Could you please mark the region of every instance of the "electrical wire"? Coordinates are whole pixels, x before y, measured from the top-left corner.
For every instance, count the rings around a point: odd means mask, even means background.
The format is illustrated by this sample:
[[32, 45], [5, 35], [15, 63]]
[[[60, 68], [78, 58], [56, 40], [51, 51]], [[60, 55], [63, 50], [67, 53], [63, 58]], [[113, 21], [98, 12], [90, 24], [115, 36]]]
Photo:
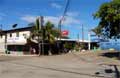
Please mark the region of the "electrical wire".
[[[63, 14], [58, 23], [58, 28], [61, 34], [61, 24], [65, 17], [69, 7], [70, 1], [71, 0], [67, 0], [65, 8]], [[60, 38], [61, 40], [61, 36], [60, 34]]]

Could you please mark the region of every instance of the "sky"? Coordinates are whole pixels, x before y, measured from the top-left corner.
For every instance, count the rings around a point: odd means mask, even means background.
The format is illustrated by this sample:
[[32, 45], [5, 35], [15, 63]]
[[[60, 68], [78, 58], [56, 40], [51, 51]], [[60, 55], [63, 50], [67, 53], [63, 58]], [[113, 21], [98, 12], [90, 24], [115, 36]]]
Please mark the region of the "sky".
[[[29, 23], [31, 23], [35, 21], [36, 17], [40, 16], [44, 16], [44, 21], [50, 21], [55, 24], [56, 28], [57, 26], [59, 21], [62, 15], [66, 4], [66, 0], [0, 0], [0, 27], [5, 30], [7, 30], [12, 29], [12, 25], [17, 23], [18, 24], [17, 28], [27, 27]], [[98, 25], [99, 21], [100, 20], [95, 19], [94, 20], [92, 15], [99, 9], [100, 5], [106, 2], [111, 1], [109, 0], [70, 0], [70, 2], [66, 16], [63, 22], [62, 23], [62, 30], [68, 30], [69, 32], [69, 37], [73, 39], [77, 39], [79, 33], [79, 38], [82, 39], [82, 31], [81, 29], [83, 24], [84, 32], [84, 39], [88, 39], [88, 30], [92, 29]]]

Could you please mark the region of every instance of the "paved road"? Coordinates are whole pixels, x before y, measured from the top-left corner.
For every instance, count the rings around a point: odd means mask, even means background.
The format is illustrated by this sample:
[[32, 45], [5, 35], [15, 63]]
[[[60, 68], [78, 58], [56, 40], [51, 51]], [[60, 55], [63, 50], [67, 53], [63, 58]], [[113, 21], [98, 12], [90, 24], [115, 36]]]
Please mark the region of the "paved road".
[[[39, 56], [41, 57], [33, 56], [22, 57], [8, 56], [0, 56], [0, 78], [108, 78], [113, 78], [112, 76], [115, 74], [104, 75], [104, 73], [102, 72], [103, 74], [96, 77], [95, 74], [95, 72], [102, 71], [103, 71], [104, 68], [107, 68], [107, 66], [105, 67], [99, 65], [99, 63], [103, 63], [114, 62], [118, 64], [120, 63], [117, 61], [106, 59], [108, 58], [101, 59], [101, 56], [100, 58], [95, 57], [95, 55], [87, 55], [87, 56], [83, 54], [84, 55], [78, 54], [80, 53], [76, 54], [70, 53], [69, 54], [53, 56]], [[100, 59], [102, 60], [100, 61], [99, 59]], [[105, 61], [102, 61], [103, 60]]]

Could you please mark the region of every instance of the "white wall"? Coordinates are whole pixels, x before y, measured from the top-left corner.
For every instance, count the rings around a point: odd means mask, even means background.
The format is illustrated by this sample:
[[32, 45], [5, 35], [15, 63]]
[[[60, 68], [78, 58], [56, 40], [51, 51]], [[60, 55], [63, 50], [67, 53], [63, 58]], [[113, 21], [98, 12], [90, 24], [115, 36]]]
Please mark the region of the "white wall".
[[10, 44], [26, 44], [27, 43], [27, 39], [30, 35], [30, 31], [21, 31], [23, 32], [19, 32], [19, 37], [16, 36], [16, 32], [14, 33], [12, 33], [12, 37], [10, 37], [10, 33], [7, 34], [7, 42], [8, 46]]
[[2, 38], [0, 35], [0, 52], [4, 52], [5, 50], [5, 35], [2, 35]]
[[[12, 37], [10, 37], [10, 33], [7, 34], [7, 45], [23, 45], [27, 43], [27, 37], [28, 39], [30, 35], [30, 31], [22, 31], [20, 32], [19, 33], [19, 37], [16, 36], [16, 33], [18, 32], [11, 33], [12, 35]], [[2, 38], [0, 36], [0, 52], [5, 52], [5, 35], [3, 35]]]

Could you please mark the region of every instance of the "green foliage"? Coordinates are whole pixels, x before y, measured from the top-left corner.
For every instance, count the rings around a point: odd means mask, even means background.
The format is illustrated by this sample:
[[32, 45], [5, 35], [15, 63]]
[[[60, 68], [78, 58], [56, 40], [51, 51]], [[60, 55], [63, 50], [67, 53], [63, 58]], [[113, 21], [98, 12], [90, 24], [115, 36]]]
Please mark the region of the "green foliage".
[[54, 24], [52, 24], [49, 20], [45, 25], [44, 27], [45, 31], [45, 40], [47, 40], [51, 43], [54, 43], [55, 39], [55, 37], [56, 39], [59, 34], [60, 36], [60, 34], [57, 28], [55, 28]]
[[99, 26], [91, 30], [95, 33], [96, 33], [96, 34], [98, 37], [102, 34], [100, 28], [101, 30], [101, 26]]
[[64, 45], [64, 48], [68, 49], [71, 50], [69, 49], [74, 49], [74, 44], [66, 42]]
[[86, 47], [87, 46], [83, 43], [80, 43], [80, 46], [78, 46], [82, 49], [85, 49]]
[[34, 26], [33, 27], [31, 34], [31, 38], [34, 38], [38, 36], [43, 36], [43, 40], [48, 41], [51, 43], [54, 43], [55, 42], [55, 38], [59, 35], [60, 35], [60, 34], [57, 28], [55, 28], [54, 24], [53, 24], [49, 21], [42, 27], [40, 27], [39, 19], [36, 19], [36, 21], [33, 25], [33, 23], [28, 25], [32, 26], [30, 25]]
[[113, 0], [113, 1], [102, 4], [98, 11], [94, 14], [94, 18], [96, 19], [100, 19], [99, 25], [94, 29], [93, 30], [97, 35], [101, 35], [107, 38], [120, 38], [120, 0]]
[[80, 46], [79, 45], [75, 45], [74, 49], [77, 51], [81, 50], [80, 49]]
[[86, 45], [83, 43], [76, 43], [75, 48], [77, 50], [79, 50], [86, 49]]

